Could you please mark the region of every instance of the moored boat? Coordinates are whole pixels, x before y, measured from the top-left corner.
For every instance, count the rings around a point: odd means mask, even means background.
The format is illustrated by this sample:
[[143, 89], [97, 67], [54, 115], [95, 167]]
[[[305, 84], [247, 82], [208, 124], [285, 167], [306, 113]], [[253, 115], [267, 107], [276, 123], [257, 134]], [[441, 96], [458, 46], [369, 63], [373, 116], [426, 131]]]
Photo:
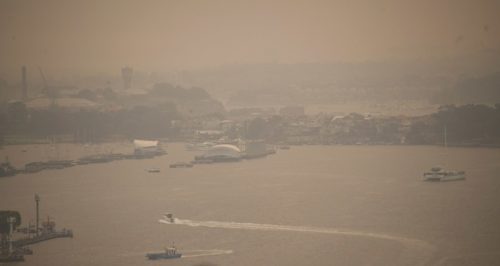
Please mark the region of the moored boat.
[[177, 163], [170, 164], [169, 167], [172, 168], [189, 168], [193, 167], [193, 164], [185, 162], [175, 162]]
[[158, 168], [149, 168], [148, 167], [147, 172], [152, 173], [159, 173], [160, 171], [160, 169]]

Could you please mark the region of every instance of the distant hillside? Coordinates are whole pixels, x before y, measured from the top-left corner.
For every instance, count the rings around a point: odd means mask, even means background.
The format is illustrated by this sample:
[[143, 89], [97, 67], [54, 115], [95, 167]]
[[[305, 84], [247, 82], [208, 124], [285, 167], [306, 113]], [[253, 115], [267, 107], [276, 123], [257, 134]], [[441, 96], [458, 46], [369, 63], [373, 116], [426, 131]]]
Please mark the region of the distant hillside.
[[[195, 71], [185, 71], [179, 77], [183, 84], [204, 87], [215, 97], [230, 105], [254, 105], [325, 104], [331, 104], [347, 102], [368, 102], [419, 101], [441, 104], [449, 103], [451, 97], [443, 97], [443, 93], [454, 94], [455, 85], [457, 81], [494, 72], [500, 70], [500, 62], [493, 59], [500, 59], [500, 54], [494, 52], [489, 60], [465, 58], [453, 59], [430, 60], [418, 62], [380, 62], [273, 64], [234, 65]], [[480, 82], [479, 86], [485, 85], [479, 80], [472, 79], [464, 84], [458, 84], [459, 90], [463, 87], [470, 87], [470, 83]], [[480, 100], [489, 100], [487, 96], [476, 98]], [[465, 98], [472, 96], [463, 92]], [[492, 83], [485, 78], [486, 83]], [[443, 88], [449, 90], [444, 93]]]
[[440, 103], [453, 103], [457, 104], [476, 103], [483, 103], [494, 104], [500, 102], [500, 72], [494, 73], [478, 77], [470, 78], [466, 78], [459, 81], [454, 86], [444, 89], [437, 94], [436, 100]]

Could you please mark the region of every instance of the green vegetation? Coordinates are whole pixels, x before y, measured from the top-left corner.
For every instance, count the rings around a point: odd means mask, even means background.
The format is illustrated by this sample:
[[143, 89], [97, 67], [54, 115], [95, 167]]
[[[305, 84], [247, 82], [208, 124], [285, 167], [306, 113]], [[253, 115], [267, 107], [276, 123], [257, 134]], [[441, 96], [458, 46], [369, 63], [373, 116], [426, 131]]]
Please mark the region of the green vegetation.
[[51, 139], [57, 136], [71, 136], [73, 141], [86, 142], [104, 141], [111, 136], [123, 136], [129, 138], [160, 138], [177, 136], [178, 132], [172, 126], [172, 120], [184, 120], [205, 114], [212, 114], [225, 112], [221, 103], [212, 99], [204, 89], [195, 87], [186, 88], [165, 83], [155, 84], [152, 89], [141, 94], [118, 94], [109, 88], [92, 90], [86, 89], [80, 90], [70, 97], [88, 100], [92, 105], [73, 107], [70, 100], [60, 99], [33, 107], [28, 107], [23, 101], [16, 101], [4, 102], [0, 107], [0, 143], [9, 144], [17, 144], [38, 142], [45, 139]]

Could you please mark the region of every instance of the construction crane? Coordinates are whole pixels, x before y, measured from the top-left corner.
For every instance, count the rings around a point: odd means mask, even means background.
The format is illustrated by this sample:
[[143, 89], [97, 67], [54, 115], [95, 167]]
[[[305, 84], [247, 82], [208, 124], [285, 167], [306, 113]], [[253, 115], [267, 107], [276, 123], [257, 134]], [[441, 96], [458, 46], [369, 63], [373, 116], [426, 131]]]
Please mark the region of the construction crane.
[[57, 93], [55, 89], [51, 88], [48, 87], [46, 78], [40, 66], [38, 66], [38, 69], [42, 78], [43, 82], [42, 95], [43, 93], [46, 97], [51, 99], [51, 104], [54, 105], [55, 105], [55, 100], [57, 96]]

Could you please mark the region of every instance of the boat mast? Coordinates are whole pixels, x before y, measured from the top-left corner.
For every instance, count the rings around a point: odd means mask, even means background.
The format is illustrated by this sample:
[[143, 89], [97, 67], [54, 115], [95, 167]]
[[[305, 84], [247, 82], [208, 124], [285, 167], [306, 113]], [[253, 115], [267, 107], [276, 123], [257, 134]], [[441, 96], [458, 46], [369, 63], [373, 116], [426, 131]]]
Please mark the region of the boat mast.
[[444, 147], [447, 148], [447, 128], [445, 124], [444, 129]]
[[35, 233], [38, 238], [39, 232], [39, 204], [40, 198], [38, 194], [35, 194], [36, 210], [36, 224]]

